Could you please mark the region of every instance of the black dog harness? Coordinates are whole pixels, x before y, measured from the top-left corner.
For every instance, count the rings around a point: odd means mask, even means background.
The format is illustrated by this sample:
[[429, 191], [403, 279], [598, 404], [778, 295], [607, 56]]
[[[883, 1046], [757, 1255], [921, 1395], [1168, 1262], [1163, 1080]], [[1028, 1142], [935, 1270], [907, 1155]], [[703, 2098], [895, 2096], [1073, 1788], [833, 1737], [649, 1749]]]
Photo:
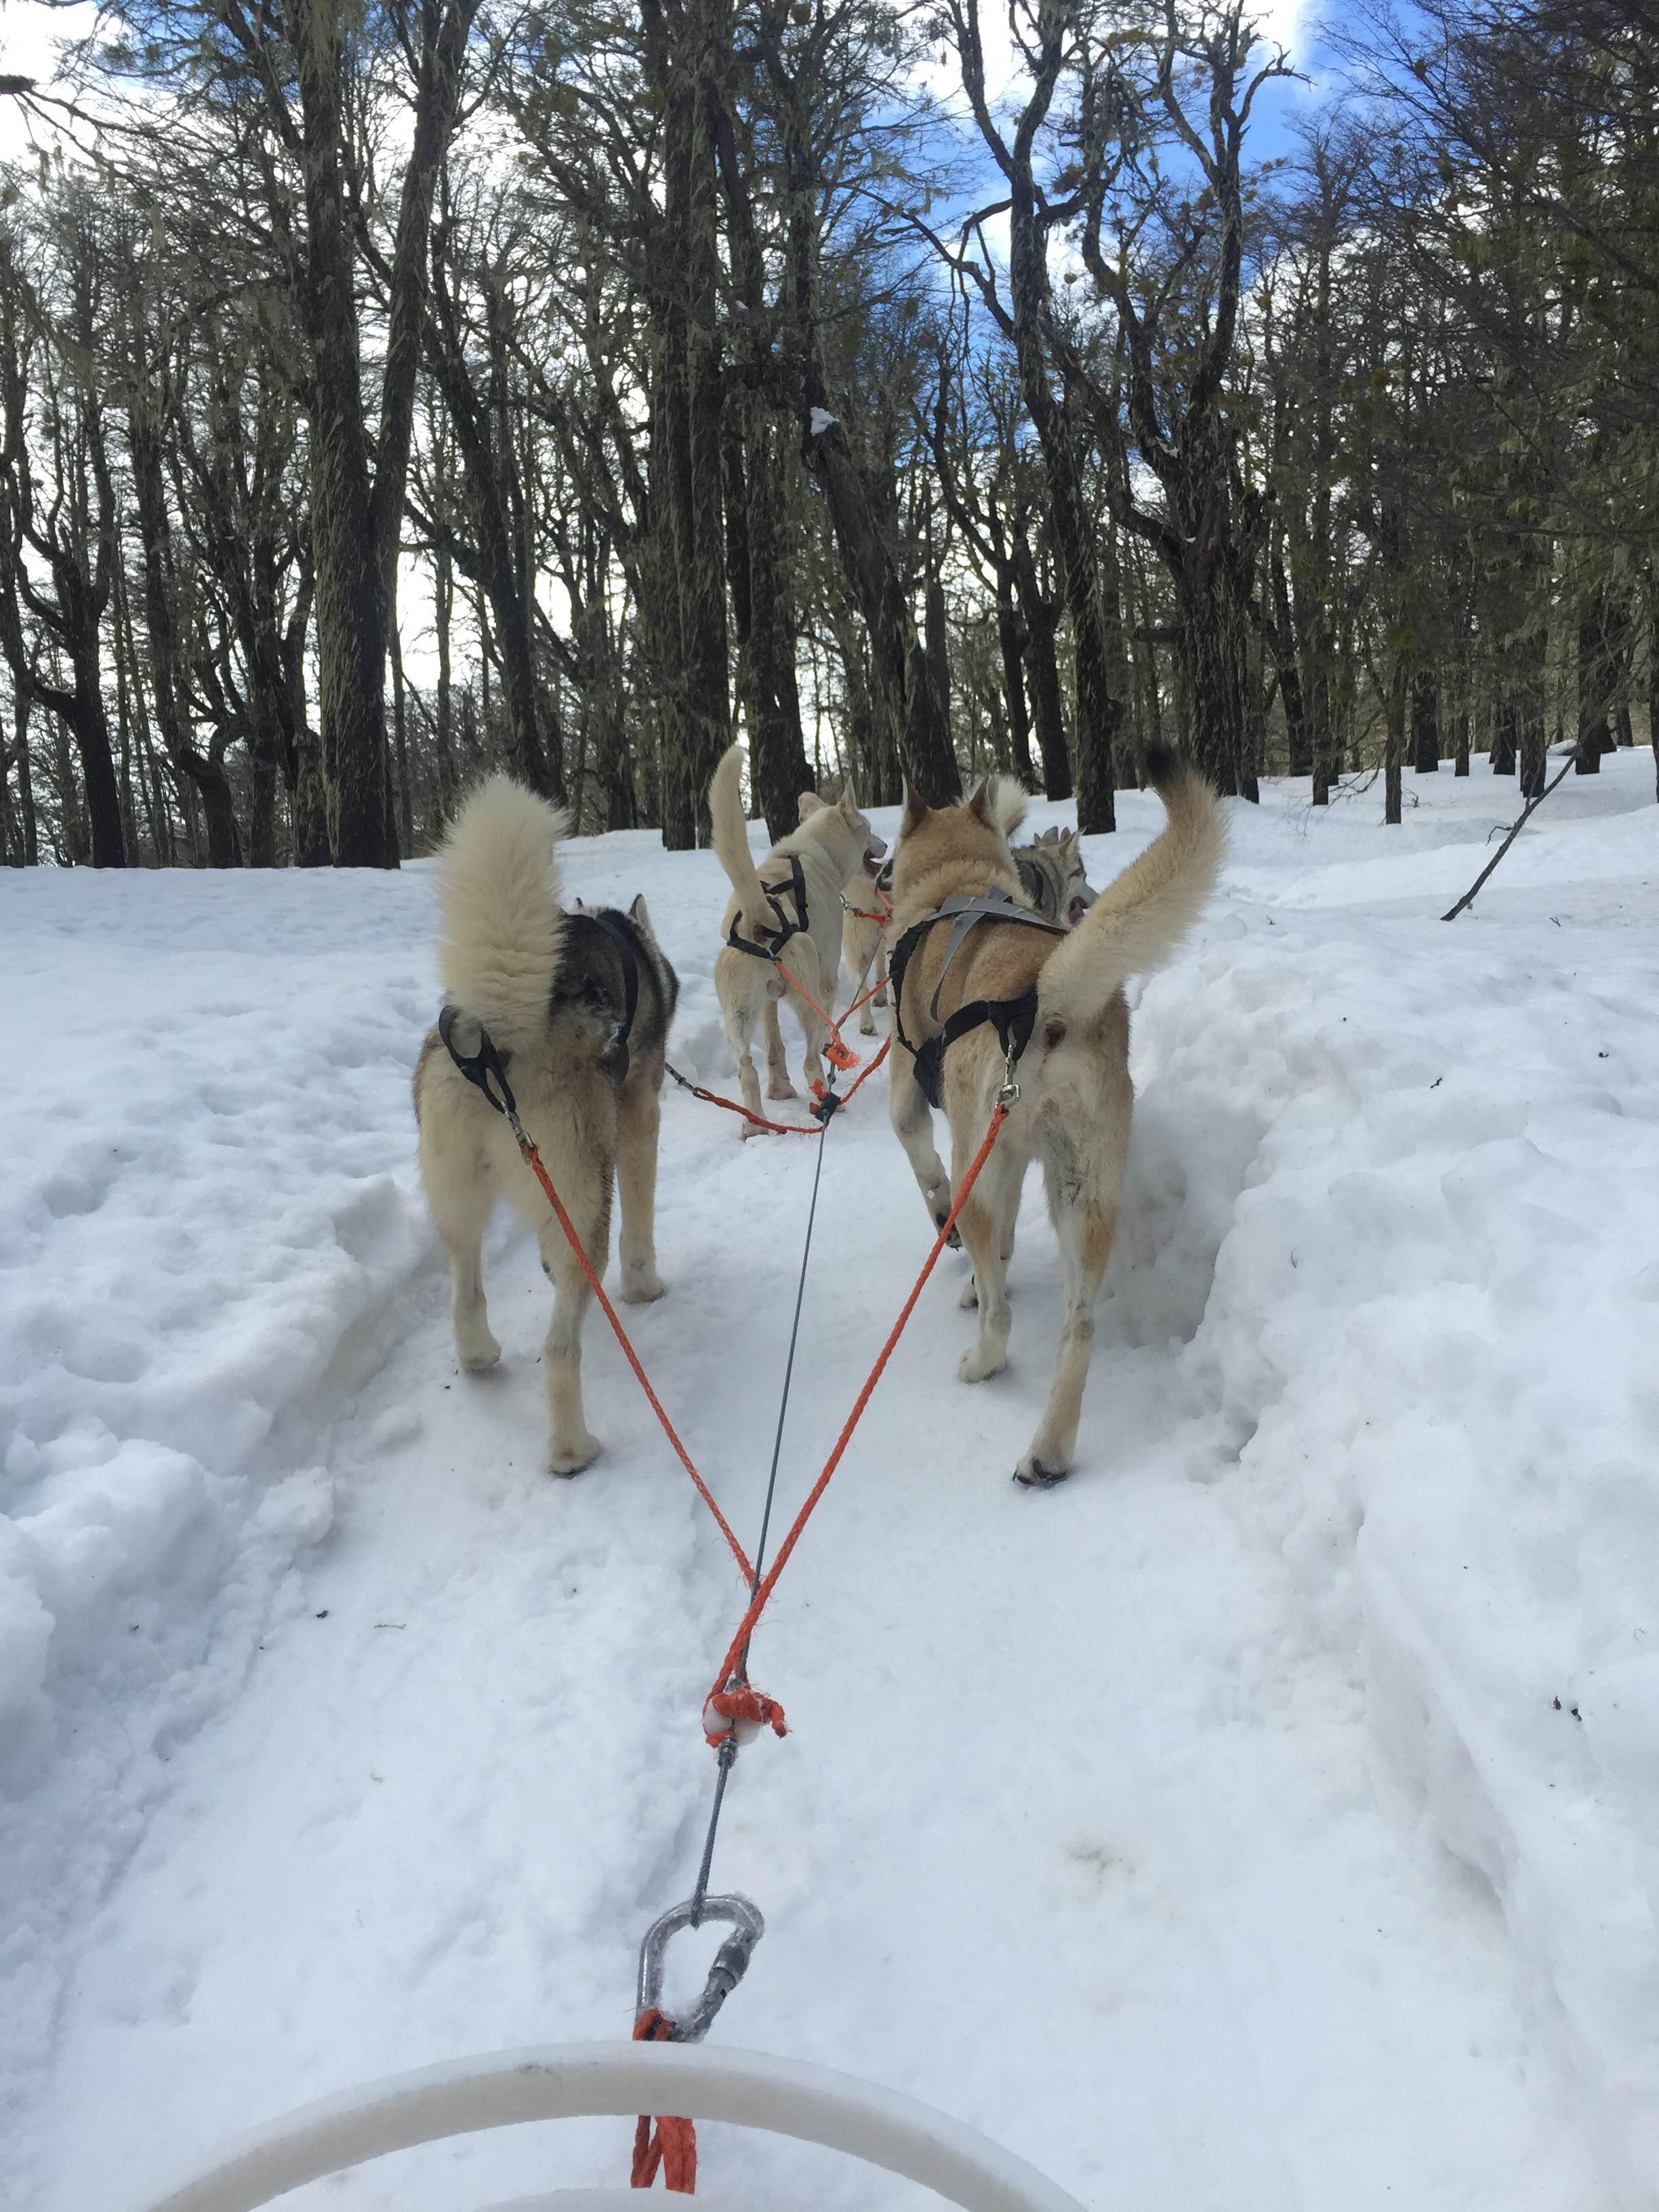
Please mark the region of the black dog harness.
[[981, 895], [954, 897], [909, 927], [894, 945], [889, 962], [896, 1036], [914, 1059], [915, 1079], [932, 1107], [940, 1108], [944, 1057], [950, 1046], [975, 1028], [989, 1024], [995, 1029], [1010, 1074], [1030, 1042], [1039, 1000], [1035, 986], [1014, 1000], [977, 1000], [964, 1004], [948, 1018], [937, 1035], [919, 1047], [904, 1035], [902, 1017], [903, 977], [910, 959], [927, 932], [948, 919], [953, 925], [927, 1014], [930, 1019], [939, 1019], [939, 1000], [946, 972], [969, 933], [981, 921], [1022, 924], [1063, 937], [1070, 933], [1064, 927], [1013, 904], [1006, 891], [996, 887]]
[[[480, 1022], [478, 1049], [471, 1054], [463, 1054], [454, 1037], [454, 1024], [465, 1017], [463, 1010], [452, 1004], [441, 1008], [437, 1026], [439, 1036], [459, 1073], [481, 1091], [493, 1108], [514, 1119], [517, 1104], [507, 1077], [507, 1055], [501, 1054]], [[617, 949], [623, 974], [623, 1008], [622, 1018], [603, 1054], [617, 1082], [625, 1082], [629, 1066], [629, 1041], [639, 1000], [640, 973], [637, 952], [629, 931], [613, 913], [599, 909], [586, 916], [603, 928]]]
[[[777, 924], [775, 930], [761, 927], [757, 934], [772, 941], [765, 945], [741, 936], [738, 919], [734, 919], [727, 940], [732, 948], [775, 963], [786, 945], [794, 937], [806, 933], [808, 927], [807, 902], [802, 864], [799, 854], [789, 854], [789, 881], [775, 888], [761, 885]], [[793, 899], [796, 913], [793, 921], [786, 915], [781, 901], [786, 897]]]

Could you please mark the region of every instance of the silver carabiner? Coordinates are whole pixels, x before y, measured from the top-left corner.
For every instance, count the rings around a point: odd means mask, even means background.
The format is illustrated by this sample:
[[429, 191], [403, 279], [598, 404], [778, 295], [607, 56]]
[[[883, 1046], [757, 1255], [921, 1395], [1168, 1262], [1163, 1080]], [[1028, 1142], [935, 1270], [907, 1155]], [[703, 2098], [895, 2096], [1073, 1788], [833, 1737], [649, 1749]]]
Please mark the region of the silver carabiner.
[[686, 1901], [666, 1911], [647, 1930], [641, 1947], [637, 1987], [636, 2017], [660, 2009], [665, 1955], [668, 1942], [679, 1932], [709, 1918], [732, 1923], [733, 1933], [720, 1944], [710, 1966], [702, 1995], [686, 2018], [672, 2022], [670, 2041], [700, 2043], [726, 2000], [741, 1981], [765, 1927], [762, 1913], [748, 1899], [732, 1894]]

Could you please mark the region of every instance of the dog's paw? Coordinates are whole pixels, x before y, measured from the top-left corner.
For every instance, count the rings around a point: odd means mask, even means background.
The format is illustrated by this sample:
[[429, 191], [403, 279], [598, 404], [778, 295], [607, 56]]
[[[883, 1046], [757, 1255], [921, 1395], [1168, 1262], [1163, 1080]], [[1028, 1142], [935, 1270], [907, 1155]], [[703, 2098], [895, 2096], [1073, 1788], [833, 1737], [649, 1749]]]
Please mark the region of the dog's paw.
[[959, 1378], [969, 1384], [980, 1382], [1002, 1371], [1006, 1364], [1006, 1356], [1000, 1352], [983, 1352], [977, 1347], [963, 1355], [959, 1364]]
[[641, 1304], [654, 1302], [665, 1295], [667, 1288], [653, 1268], [624, 1279], [622, 1290], [623, 1302], [632, 1304]]
[[1033, 1451], [1027, 1454], [1018, 1465], [1013, 1476], [1014, 1482], [1024, 1487], [1045, 1489], [1053, 1487], [1066, 1479], [1070, 1472], [1069, 1468], [1048, 1464]]
[[575, 1438], [556, 1440], [550, 1443], [547, 1460], [548, 1473], [563, 1478], [573, 1477], [592, 1463], [602, 1449], [599, 1441], [583, 1430]]
[[979, 1303], [976, 1280], [970, 1275], [964, 1285], [959, 1297], [959, 1308], [965, 1310], [976, 1309]]
[[778, 1078], [769, 1081], [766, 1095], [769, 1101], [782, 1102], [796, 1099], [799, 1094], [795, 1089], [786, 1078]]
[[458, 1346], [458, 1354], [464, 1370], [475, 1372], [485, 1371], [496, 1364], [501, 1358], [501, 1346], [493, 1335], [486, 1332], [483, 1335], [471, 1340], [465, 1346]]
[[766, 1133], [754, 1122], [744, 1120], [739, 1122], [738, 1133], [740, 1140], [748, 1140]]

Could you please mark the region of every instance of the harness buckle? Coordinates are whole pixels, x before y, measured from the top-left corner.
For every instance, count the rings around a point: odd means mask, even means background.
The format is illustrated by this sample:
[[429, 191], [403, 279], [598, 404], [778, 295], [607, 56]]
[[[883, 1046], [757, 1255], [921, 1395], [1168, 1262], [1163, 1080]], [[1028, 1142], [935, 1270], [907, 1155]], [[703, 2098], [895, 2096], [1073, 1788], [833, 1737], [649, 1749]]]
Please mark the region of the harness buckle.
[[702, 1996], [685, 2018], [672, 2021], [667, 2040], [690, 2044], [702, 2041], [724, 2002], [742, 1980], [765, 1926], [760, 1910], [742, 1895], [730, 1894], [687, 1900], [669, 1909], [647, 1930], [641, 1946], [637, 1987], [636, 2016], [660, 2011], [665, 1954], [669, 1940], [686, 1928], [700, 1926], [707, 1917], [732, 1923], [733, 1932], [720, 1946], [711, 1964]]
[[477, 1024], [479, 1040], [477, 1050], [471, 1054], [464, 1054], [455, 1040], [454, 1029], [458, 1019], [475, 1018], [463, 1016], [463, 1009], [447, 1004], [441, 1012], [437, 1026], [439, 1036], [459, 1073], [481, 1091], [493, 1109], [516, 1123], [516, 1103], [498, 1050], [481, 1021]]
[[1021, 1087], [1015, 1076], [1015, 1058], [1012, 1049], [1005, 1051], [1005, 1079], [997, 1096], [997, 1104], [1006, 1110], [1019, 1101], [1022, 1096]]

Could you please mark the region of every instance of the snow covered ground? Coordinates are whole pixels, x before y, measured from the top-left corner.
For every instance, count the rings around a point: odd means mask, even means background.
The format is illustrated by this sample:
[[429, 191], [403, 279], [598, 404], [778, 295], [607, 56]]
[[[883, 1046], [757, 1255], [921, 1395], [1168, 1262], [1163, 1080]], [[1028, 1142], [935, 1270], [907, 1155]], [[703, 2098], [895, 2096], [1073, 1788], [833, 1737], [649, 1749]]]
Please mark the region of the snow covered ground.
[[[755, 1678], [787, 1704], [793, 1733], [743, 1754], [715, 1873], [762, 1905], [769, 1929], [716, 2038], [842, 2066], [972, 2118], [1103, 2212], [1595, 2212], [1659, 2202], [1659, 821], [1646, 754], [1554, 795], [1470, 916], [1438, 922], [1516, 800], [1511, 781], [1407, 779], [1408, 823], [1384, 831], [1375, 789], [1316, 816], [1286, 788], [1238, 816], [1224, 898], [1136, 1013], [1138, 1112], [1125, 1224], [1103, 1297], [1076, 1477], [1046, 1496], [1007, 1481], [1044, 1393], [1059, 1295], [1035, 1182], [1015, 1261], [1012, 1364], [977, 1392], [956, 1382], [961, 1260], [942, 1264], [756, 1645]], [[574, 1484], [539, 1471], [544, 1285], [527, 1243], [501, 1223], [489, 1255], [501, 1370], [457, 1373], [441, 1269], [413, 1178], [408, 1070], [434, 1002], [427, 875], [0, 876], [9, 1078], [0, 1101], [0, 2201], [23, 2212], [119, 2212], [254, 2119], [379, 2073], [513, 2044], [626, 2034], [639, 1935], [691, 1885], [712, 1774], [697, 1706], [741, 1604], [730, 1563], [597, 1316], [586, 1337], [590, 1419], [607, 1449]], [[629, 1319], [659, 1390], [741, 1531], [757, 1522], [813, 1157], [801, 1139], [738, 1145], [732, 1120], [671, 1091], [664, 1115], [659, 1255], [671, 1297]], [[877, 1082], [832, 1127], [784, 1463], [791, 1504], [813, 1477], [928, 1242]], [[291, 2198], [295, 2207], [413, 2212], [624, 2175], [627, 2129], [595, 2122], [407, 2154]], [[709, 855], [665, 856], [645, 833], [571, 847], [571, 891], [617, 900], [642, 887], [685, 987], [676, 1050], [709, 1079], [726, 1074], [709, 970], [724, 887]], [[833, 2212], [920, 2203], [823, 2154], [705, 2129], [708, 2181]], [[1100, 882], [1153, 832], [1157, 802], [1125, 795], [1122, 834], [1088, 848]]]

